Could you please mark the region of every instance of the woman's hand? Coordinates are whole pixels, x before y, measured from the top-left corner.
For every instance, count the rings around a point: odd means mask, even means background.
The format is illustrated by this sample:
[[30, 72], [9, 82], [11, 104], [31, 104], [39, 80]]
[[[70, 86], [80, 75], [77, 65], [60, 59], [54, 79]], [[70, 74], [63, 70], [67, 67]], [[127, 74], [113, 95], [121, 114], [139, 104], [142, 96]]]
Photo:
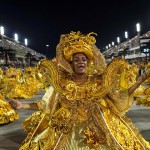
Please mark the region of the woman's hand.
[[23, 105], [20, 101], [12, 99], [11, 99], [9, 103], [13, 109], [17, 110], [18, 109], [23, 109]]
[[130, 95], [143, 83], [146, 79], [150, 77], [150, 72], [148, 71], [147, 71], [143, 73], [137, 80], [134, 85], [131, 86], [128, 90], [129, 95]]

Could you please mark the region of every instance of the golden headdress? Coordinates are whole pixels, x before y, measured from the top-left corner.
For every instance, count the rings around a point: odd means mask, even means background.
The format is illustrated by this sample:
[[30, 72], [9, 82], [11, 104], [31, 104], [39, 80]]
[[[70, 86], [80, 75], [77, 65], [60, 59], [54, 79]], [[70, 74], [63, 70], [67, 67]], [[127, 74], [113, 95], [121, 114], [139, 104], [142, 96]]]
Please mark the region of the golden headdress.
[[70, 62], [72, 59], [73, 54], [80, 52], [84, 53], [88, 58], [90, 61], [88, 69], [88, 73], [91, 74], [92, 74], [96, 73], [101, 74], [104, 72], [104, 68], [106, 67], [105, 60], [99, 49], [95, 46], [96, 40], [94, 36], [92, 36], [92, 34], [96, 35], [97, 34], [92, 32], [86, 35], [82, 34], [81, 33], [80, 31], [76, 32], [73, 32], [73, 31], [69, 34], [67, 34], [61, 35], [60, 39], [60, 43], [57, 45], [56, 52], [57, 56], [56, 57], [58, 61], [60, 67], [61, 67], [71, 74], [73, 73], [73, 71], [70, 65]]

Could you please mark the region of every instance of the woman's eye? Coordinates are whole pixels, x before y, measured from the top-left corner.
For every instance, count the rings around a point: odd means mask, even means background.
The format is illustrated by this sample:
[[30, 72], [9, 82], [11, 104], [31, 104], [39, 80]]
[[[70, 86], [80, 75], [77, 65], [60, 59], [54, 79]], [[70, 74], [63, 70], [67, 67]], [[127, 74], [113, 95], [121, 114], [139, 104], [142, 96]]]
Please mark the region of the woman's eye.
[[83, 58], [82, 61], [87, 61], [87, 59], [85, 58]]
[[88, 60], [86, 58], [82, 58], [80, 59], [74, 59], [74, 62], [78, 62], [83, 61], [84, 62]]

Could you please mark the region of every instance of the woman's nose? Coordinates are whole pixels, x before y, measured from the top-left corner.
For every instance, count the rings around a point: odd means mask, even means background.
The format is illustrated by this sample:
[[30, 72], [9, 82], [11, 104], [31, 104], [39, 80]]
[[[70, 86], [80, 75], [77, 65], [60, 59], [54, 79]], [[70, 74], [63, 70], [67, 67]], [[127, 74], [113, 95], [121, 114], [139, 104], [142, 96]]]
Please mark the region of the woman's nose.
[[84, 63], [85, 62], [82, 58], [81, 60], [80, 58], [79, 63]]

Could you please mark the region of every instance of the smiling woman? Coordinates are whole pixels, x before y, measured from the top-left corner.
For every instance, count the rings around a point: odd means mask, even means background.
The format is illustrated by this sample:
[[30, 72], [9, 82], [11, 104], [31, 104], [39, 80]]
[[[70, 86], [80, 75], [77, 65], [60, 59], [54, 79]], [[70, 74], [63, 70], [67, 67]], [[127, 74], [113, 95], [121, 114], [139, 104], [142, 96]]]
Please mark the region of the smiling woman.
[[50, 86], [47, 94], [47, 98], [30, 104], [24, 104], [13, 99], [11, 104], [16, 103], [16, 109], [20, 107], [24, 109], [38, 109], [39, 111], [31, 115], [23, 124], [25, 129], [28, 133], [27, 137], [21, 145], [20, 150], [34, 150], [38, 149], [47, 150], [88, 150], [92, 149], [99, 150], [150, 150], [150, 145], [142, 136], [136, 127], [132, 123], [129, 118], [126, 117], [125, 114], [131, 106], [133, 102], [133, 98], [132, 94], [137, 87], [150, 75], [149, 71], [141, 77], [130, 87], [125, 86], [121, 84], [123, 76], [124, 70], [127, 64], [124, 60], [114, 60], [107, 68], [103, 56], [95, 45], [95, 37], [91, 33], [84, 35], [79, 32], [71, 32], [70, 34], [62, 35], [60, 39], [60, 42], [57, 46], [57, 51], [56, 62], [47, 60], [41, 60], [38, 67], [42, 74], [49, 80]]
[[76, 74], [84, 74], [87, 66], [87, 58], [85, 54], [83, 53], [75, 53], [73, 56], [73, 60], [71, 64], [71, 65], [73, 69], [75, 73], [76, 71]]

